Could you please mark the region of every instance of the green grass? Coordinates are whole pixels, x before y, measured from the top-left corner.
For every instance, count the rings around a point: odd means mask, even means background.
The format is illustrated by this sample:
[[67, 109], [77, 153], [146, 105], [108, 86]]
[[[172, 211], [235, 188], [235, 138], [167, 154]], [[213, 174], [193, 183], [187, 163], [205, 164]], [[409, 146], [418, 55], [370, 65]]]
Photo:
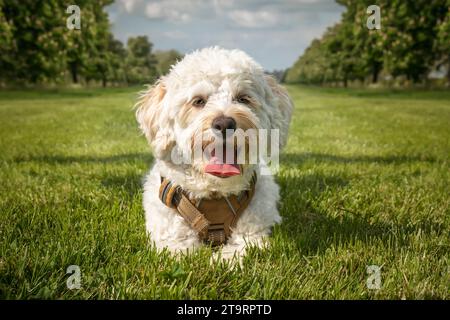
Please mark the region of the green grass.
[[[275, 228], [268, 251], [251, 250], [241, 267], [231, 268], [225, 264], [210, 265], [211, 250], [205, 249], [178, 259], [166, 253], [158, 254], [149, 246], [145, 231], [142, 204], [141, 178], [153, 162], [144, 138], [139, 134], [131, 108], [135, 100], [137, 89], [50, 91], [16, 91], [0, 92], [0, 298], [113, 299], [164, 299], [169, 298], [210, 299], [426, 299], [430, 298], [449, 299], [450, 279], [450, 216], [449, 212], [450, 92], [322, 89], [290, 86], [289, 89], [296, 104], [288, 145], [281, 159], [281, 169], [277, 176], [282, 195], [281, 212], [283, 223]], [[65, 270], [70, 265], [80, 265], [82, 276], [81, 290], [67, 290]], [[369, 290], [366, 285], [368, 265], [381, 265], [381, 290]]]

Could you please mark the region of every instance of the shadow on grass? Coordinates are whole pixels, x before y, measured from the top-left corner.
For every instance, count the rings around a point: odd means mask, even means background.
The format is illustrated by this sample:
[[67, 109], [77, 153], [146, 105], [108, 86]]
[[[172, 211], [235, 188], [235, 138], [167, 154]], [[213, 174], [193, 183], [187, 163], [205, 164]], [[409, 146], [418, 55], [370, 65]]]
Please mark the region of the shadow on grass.
[[310, 94], [314, 94], [321, 98], [328, 96], [333, 98], [346, 96], [358, 98], [379, 98], [393, 100], [403, 100], [407, 99], [422, 100], [443, 100], [447, 101], [450, 97], [450, 93], [447, 88], [379, 88], [367, 88], [363, 89], [359, 88], [334, 88], [315, 86], [302, 86], [299, 88], [303, 89]]
[[315, 199], [321, 197], [324, 192], [337, 192], [349, 184], [349, 179], [344, 176], [329, 176], [317, 173], [300, 176], [279, 176], [277, 180], [281, 188], [281, 208], [280, 213], [284, 220], [275, 230], [282, 237], [293, 243], [305, 255], [323, 254], [329, 247], [345, 246], [360, 242], [369, 246], [379, 239], [388, 245], [401, 246], [410, 246], [409, 237], [419, 231], [426, 234], [434, 233], [445, 234], [445, 226], [430, 219], [389, 221], [383, 220], [379, 217], [377, 212], [361, 211], [356, 211], [346, 208], [338, 203], [330, 203], [326, 208], [326, 201], [320, 201], [321, 205], [315, 204]]
[[87, 99], [105, 96], [109, 96], [113, 94], [129, 94], [131, 98], [137, 97], [139, 92], [146, 88], [143, 86], [137, 86], [133, 87], [126, 87], [90, 88], [52, 88], [40, 87], [28, 88], [24, 89], [23, 87], [4, 89], [0, 90], [0, 101], [5, 100], [11, 101], [12, 100], [33, 100], [66, 99]]
[[[318, 208], [313, 201], [321, 196], [325, 192], [337, 192], [348, 185], [350, 178], [344, 174], [326, 175], [319, 173], [313, 173], [304, 175], [288, 175], [280, 176], [276, 179], [280, 185], [282, 202], [281, 211], [283, 218], [283, 223], [275, 229], [280, 236], [287, 238], [295, 244], [303, 254], [313, 254], [325, 252], [327, 248], [346, 243], [350, 244], [359, 241], [369, 245], [374, 240], [392, 241], [393, 236], [397, 245], [408, 245], [408, 236], [420, 230], [425, 233], [429, 233], [433, 231], [445, 232], [443, 226], [431, 220], [423, 221], [393, 221], [388, 223], [377, 218], [377, 212], [354, 212], [343, 207]], [[435, 162], [432, 158], [397, 156], [356, 156], [348, 157], [325, 154], [307, 153], [303, 154], [282, 154], [281, 163], [291, 166], [299, 165], [303, 161], [329, 162], [340, 163], [371, 163], [375, 162], [396, 163], [415, 161]], [[16, 162], [22, 162], [35, 161], [53, 164], [90, 163], [144, 163], [150, 165], [153, 159], [149, 153], [131, 153], [103, 157], [99, 156], [63, 156], [59, 155], [39, 156], [31, 156], [15, 159]], [[143, 172], [127, 169], [125, 173], [101, 173], [100, 182], [105, 188], [110, 188], [112, 192], [124, 192], [132, 196], [142, 191], [142, 184]]]
[[[423, 234], [429, 234], [433, 232], [440, 237], [445, 231], [444, 225], [430, 221], [420, 221], [411, 225], [406, 222], [394, 222], [390, 224], [378, 221], [372, 223], [371, 216], [355, 213], [348, 213], [345, 208], [340, 208], [342, 214], [334, 217], [329, 215], [324, 211], [311, 208], [295, 215], [282, 213], [283, 217], [283, 223], [279, 228], [282, 237], [290, 239], [301, 252], [306, 255], [323, 254], [328, 248], [345, 247], [359, 242], [370, 247], [371, 244], [381, 241], [388, 247], [410, 247], [410, 237], [418, 234], [419, 230]], [[442, 250], [446, 249], [442, 246]]]
[[281, 155], [280, 159], [280, 163], [290, 166], [294, 166], [306, 161], [310, 161], [320, 163], [324, 162], [345, 163], [364, 163], [399, 164], [413, 162], [421, 162], [434, 163], [439, 161], [437, 159], [426, 155], [414, 155], [410, 156], [406, 155], [396, 156], [397, 155], [377, 156], [362, 155], [350, 156], [343, 156], [327, 154], [313, 153], [286, 153]]
[[345, 93], [350, 96], [360, 98], [379, 98], [393, 100], [403, 100], [407, 99], [422, 100], [443, 100], [447, 101], [450, 97], [450, 93], [444, 88], [437, 88], [433, 89], [421, 88], [420, 89], [416, 88], [417, 89], [383, 89], [361, 90], [350, 90]]
[[149, 153], [132, 153], [128, 154], [123, 154], [107, 156], [74, 156], [52, 155], [34, 156], [32, 155], [14, 158], [13, 162], [19, 163], [26, 162], [38, 162], [50, 164], [61, 164], [84, 163], [109, 163], [132, 162], [144, 162], [150, 164], [153, 160], [153, 156]]
[[[294, 166], [306, 161], [321, 162], [350, 163], [375, 163], [398, 164], [412, 162], [423, 162], [434, 163], [439, 161], [432, 157], [424, 155], [410, 156], [368, 156], [364, 155], [354, 156], [343, 156], [327, 154], [313, 153], [283, 153], [280, 158], [280, 163], [290, 166]], [[103, 163], [136, 162], [152, 163], [154, 159], [150, 153], [132, 153], [128, 154], [123, 154], [107, 156], [74, 156], [52, 155], [35, 156], [31, 155], [13, 158], [13, 162], [19, 163], [26, 162], [41, 162], [51, 164], [91, 163]]]
[[[35, 162], [53, 165], [89, 164], [112, 164], [144, 164], [149, 168], [154, 158], [150, 153], [132, 153], [128, 154], [123, 154], [107, 156], [71, 156], [55, 155], [33, 156], [26, 156], [13, 159], [14, 162], [18, 163]], [[102, 169], [98, 171], [101, 175], [100, 180], [101, 185], [105, 187], [113, 190], [113, 192], [124, 192], [132, 197], [137, 193], [141, 192], [144, 172], [136, 172], [136, 166], [131, 166], [129, 171], [125, 165], [126, 173], [115, 170], [107, 170], [109, 174], [103, 174], [105, 166], [102, 166]], [[98, 179], [98, 173], [93, 172], [93, 178]]]
[[119, 191], [123, 191], [132, 197], [136, 194], [143, 192], [143, 185], [144, 173], [137, 173], [131, 172], [125, 175], [108, 175], [104, 176], [101, 180], [101, 184], [105, 187], [111, 189]]

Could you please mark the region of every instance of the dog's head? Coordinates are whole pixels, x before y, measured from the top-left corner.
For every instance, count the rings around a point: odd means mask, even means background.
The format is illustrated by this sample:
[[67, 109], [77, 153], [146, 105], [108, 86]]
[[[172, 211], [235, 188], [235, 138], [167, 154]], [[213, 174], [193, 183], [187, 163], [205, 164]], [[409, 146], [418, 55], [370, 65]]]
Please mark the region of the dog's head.
[[[285, 146], [293, 104], [287, 93], [272, 77], [265, 75], [262, 67], [242, 51], [236, 50], [227, 50], [215, 47], [193, 52], [173, 66], [169, 74], [161, 78], [143, 94], [137, 105], [137, 119], [154, 152], [155, 157], [164, 161], [175, 163], [173, 159], [174, 154], [194, 154], [200, 140], [201, 148], [204, 152], [213, 141], [223, 143], [229, 140], [229, 133], [241, 129], [279, 129], [279, 147]], [[234, 175], [242, 176], [252, 165], [231, 163], [227, 166], [218, 165], [219, 161], [211, 149], [207, 157], [196, 158], [189, 164], [183, 163], [185, 172], [218, 183], [228, 184], [236, 182]], [[224, 156], [236, 160], [236, 155], [228, 156], [224, 147]]]

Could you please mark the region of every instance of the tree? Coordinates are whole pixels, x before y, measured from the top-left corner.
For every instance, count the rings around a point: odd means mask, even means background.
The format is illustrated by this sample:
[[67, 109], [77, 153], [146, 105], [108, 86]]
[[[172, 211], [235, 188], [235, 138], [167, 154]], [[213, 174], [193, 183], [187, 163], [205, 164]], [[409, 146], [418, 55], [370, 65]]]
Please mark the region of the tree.
[[381, 43], [381, 30], [369, 30], [366, 25], [368, 16], [366, 9], [373, 3], [369, 1], [337, 0], [337, 2], [343, 5], [347, 8], [342, 17], [342, 23], [345, 27], [346, 33], [344, 39], [352, 44], [346, 48], [351, 50], [346, 52], [359, 61], [354, 66], [354, 73], [355, 77], [362, 80], [369, 75], [373, 84], [378, 82], [378, 78], [383, 66], [383, 49]]
[[0, 83], [10, 77], [10, 73], [13, 68], [14, 63], [11, 53], [15, 51], [14, 48], [13, 34], [11, 25], [8, 21], [3, 11], [4, 1], [0, 0], [0, 72]]
[[108, 44], [109, 60], [108, 79], [113, 82], [118, 83], [122, 83], [126, 82], [125, 71], [125, 61], [127, 53], [126, 49], [121, 41], [117, 40], [110, 34]]
[[356, 49], [358, 48], [354, 38], [353, 29], [351, 25], [343, 23], [339, 23], [333, 28], [329, 29], [324, 38], [326, 39], [324, 47], [328, 54], [329, 66], [334, 72], [334, 79], [343, 83], [344, 87], [347, 87], [349, 81], [362, 77], [358, 71], [360, 70], [363, 63], [360, 58], [361, 58]]
[[289, 71], [286, 78], [287, 81], [317, 81], [329, 82], [340, 81], [346, 86], [349, 81], [370, 78], [372, 82], [376, 83], [382, 70], [394, 77], [403, 76], [412, 82], [417, 83], [426, 78], [435, 61], [444, 60], [446, 64], [450, 64], [449, 13], [449, 0], [380, 0], [376, 3], [381, 7], [381, 30], [369, 30], [366, 25], [368, 16], [366, 10], [372, 4], [372, 0], [336, 0], [347, 8], [339, 24], [327, 30], [320, 40], [315, 40]]
[[154, 54], [155, 58], [157, 62], [156, 68], [159, 76], [169, 73], [170, 67], [178, 61], [182, 59], [183, 56], [178, 51], [174, 50], [171, 50], [167, 51], [156, 51]]
[[328, 63], [329, 61], [322, 52], [323, 44], [323, 40], [315, 39], [293, 66], [289, 68], [286, 74], [285, 81], [289, 83], [293, 83], [297, 82], [311, 84], [326, 83], [327, 76], [326, 71], [329, 71]]
[[109, 58], [108, 48], [110, 35], [110, 29], [107, 15], [103, 9], [113, 0], [101, 0], [97, 1], [81, 0], [77, 1], [81, 14], [81, 30], [68, 30], [66, 22], [69, 15], [65, 12], [68, 5], [67, 1], [63, 0], [34, 1], [30, 0], [17, 1], [10, 0], [0, 0], [0, 71], [2, 79], [10, 83], [46, 83], [64, 81], [67, 69], [74, 83], [78, 83], [80, 74], [88, 79], [101, 79], [106, 86]]
[[315, 39], [307, 49], [304, 54], [288, 71], [286, 77], [286, 82], [297, 82], [317, 84], [317, 83], [342, 82], [344, 86], [347, 86], [349, 80], [355, 79], [359, 76], [357, 72], [360, 62], [358, 57], [354, 55], [354, 45], [351, 41], [352, 37], [349, 30], [342, 24], [338, 24], [328, 29], [320, 40]]
[[33, 83], [53, 81], [57, 81], [63, 78], [66, 62], [65, 56], [63, 52], [64, 45], [65, 21], [65, 10], [61, 10], [61, 1], [56, 0], [40, 1], [23, 0], [25, 1], [3, 0], [0, 4], [1, 51], [0, 64], [0, 73], [11, 82], [22, 82]]
[[447, 64], [447, 81], [450, 86], [450, 0], [447, 0], [447, 11], [445, 16], [438, 23], [436, 27], [437, 35], [436, 39], [435, 48], [439, 57], [438, 62], [441, 64]]
[[383, 15], [387, 21], [382, 28], [384, 63], [386, 70], [394, 76], [403, 75], [408, 79], [416, 83], [425, 78], [437, 57], [437, 52], [433, 50], [433, 45], [437, 35], [436, 24], [442, 20], [448, 8], [443, 0], [420, 0], [408, 1], [398, 0], [392, 1], [384, 0], [382, 4]]
[[147, 36], [138, 36], [136, 37], [130, 37], [127, 42], [126, 74], [127, 83], [132, 84], [142, 84], [152, 82], [157, 79], [156, 62], [155, 56], [152, 53], [153, 44], [148, 40]]
[[107, 14], [103, 10], [106, 5], [112, 3], [112, 0], [90, 1], [85, 0], [77, 2], [81, 10], [81, 29], [68, 31], [66, 37], [66, 51], [68, 67], [73, 82], [78, 83], [79, 75], [83, 75], [88, 81], [92, 79], [97, 80], [101, 80], [106, 87], [109, 58], [108, 48], [111, 35], [108, 18]]

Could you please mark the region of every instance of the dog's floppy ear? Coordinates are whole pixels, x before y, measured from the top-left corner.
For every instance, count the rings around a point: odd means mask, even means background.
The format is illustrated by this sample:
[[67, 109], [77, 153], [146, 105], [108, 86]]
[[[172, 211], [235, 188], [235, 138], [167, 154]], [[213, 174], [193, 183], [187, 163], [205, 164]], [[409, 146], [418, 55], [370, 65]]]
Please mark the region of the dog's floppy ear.
[[277, 109], [274, 113], [272, 120], [272, 128], [280, 130], [280, 150], [285, 146], [287, 142], [288, 132], [291, 116], [293, 109], [293, 103], [286, 89], [280, 85], [278, 83], [276, 79], [269, 75], [265, 75], [266, 81], [270, 88], [275, 98], [275, 106]]
[[173, 141], [170, 129], [166, 127], [168, 125], [168, 119], [163, 119], [162, 105], [162, 101], [166, 93], [166, 89], [161, 78], [152, 86], [142, 93], [140, 98], [136, 105], [136, 118], [142, 131], [145, 135], [148, 141], [153, 148], [156, 157], [162, 157], [166, 152]]

